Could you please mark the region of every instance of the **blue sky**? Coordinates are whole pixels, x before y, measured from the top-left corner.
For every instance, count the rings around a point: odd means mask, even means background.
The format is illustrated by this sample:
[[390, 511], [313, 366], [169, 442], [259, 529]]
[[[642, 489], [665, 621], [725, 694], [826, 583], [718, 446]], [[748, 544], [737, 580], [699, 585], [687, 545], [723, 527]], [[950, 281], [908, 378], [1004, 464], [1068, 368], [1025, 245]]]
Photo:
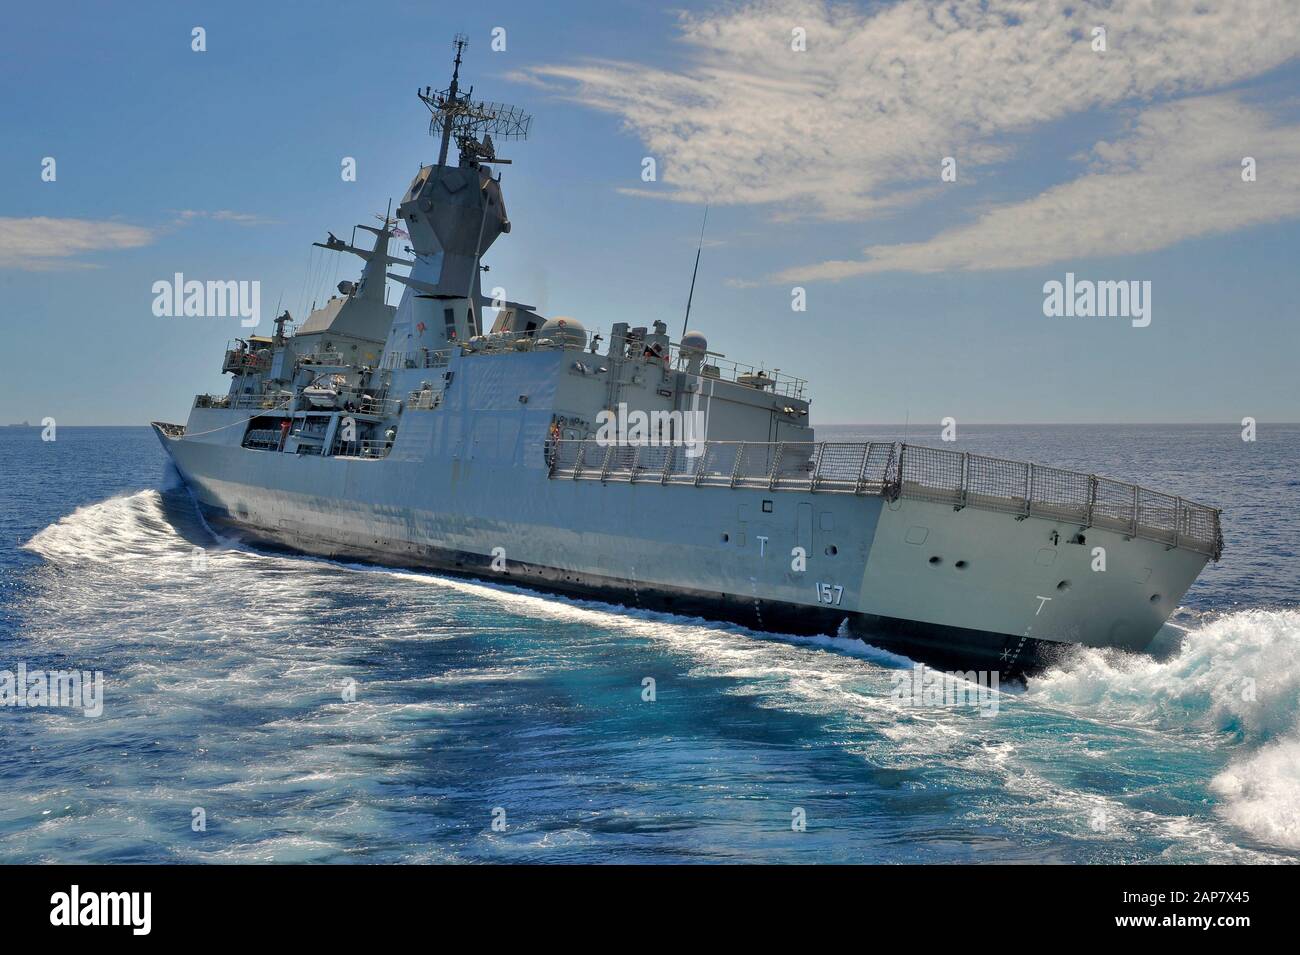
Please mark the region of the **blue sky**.
[[[224, 343], [241, 333], [238, 319], [155, 317], [151, 285], [182, 271], [187, 278], [261, 281], [264, 331], [278, 301], [295, 313], [356, 267], [309, 244], [372, 219], [437, 152], [415, 88], [447, 84], [452, 33], [470, 36], [463, 76], [483, 98], [522, 104], [535, 116], [529, 141], [502, 145], [505, 199], [515, 229], [492, 248], [487, 286], [597, 328], [662, 319], [679, 332], [704, 201], [712, 203], [692, 320], [727, 357], [776, 367], [811, 380], [814, 422], [1172, 422], [1300, 419], [1297, 307], [1300, 280], [1300, 10], [1279, 0], [1208, 4], [1170, 2], [1158, 21], [1123, 3], [895, 3], [737, 2], [665, 8], [653, 3], [176, 3], [24, 5], [9, 12], [0, 45], [0, 317], [5, 333], [0, 422], [53, 416], [63, 425], [183, 420], [194, 392], [225, 390], [218, 368]], [[1151, 281], [1152, 324], [1139, 329], [1123, 318], [1046, 318], [1042, 285], [1069, 272], [1086, 279]], [[341, 157], [357, 158], [357, 182], [341, 180]], [[1257, 181], [1241, 182], [1240, 157], [1256, 159]], [[643, 156], [657, 158], [658, 181], [641, 181]], [[957, 159], [957, 182], [940, 181], [943, 157]], [[191, 51], [192, 27], [206, 29], [207, 52]], [[792, 287], [806, 288], [807, 311], [791, 311]], [[1093, 25], [1107, 26], [1107, 50], [1093, 50]], [[491, 51], [492, 28], [506, 28], [506, 51]], [[57, 160], [57, 181], [40, 179], [45, 156]], [[806, 31], [806, 50], [791, 49], [794, 28]]]

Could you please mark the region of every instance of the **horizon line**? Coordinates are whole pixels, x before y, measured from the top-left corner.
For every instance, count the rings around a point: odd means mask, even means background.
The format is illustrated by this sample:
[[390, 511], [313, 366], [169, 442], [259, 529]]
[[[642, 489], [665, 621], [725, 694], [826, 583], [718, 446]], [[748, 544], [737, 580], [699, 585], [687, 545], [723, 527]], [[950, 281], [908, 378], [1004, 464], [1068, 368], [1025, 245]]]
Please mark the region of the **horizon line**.
[[[1159, 426], [1163, 427], [1208, 426], [1242, 427], [1239, 421], [1210, 420], [1206, 421], [1070, 421], [980, 422], [958, 423], [958, 427], [1063, 427], [1086, 426]], [[810, 425], [814, 430], [820, 428], [842, 428], [861, 427], [911, 429], [918, 425], [908, 422], [831, 422]], [[103, 424], [60, 424], [56, 423], [59, 428], [150, 428], [151, 424], [125, 423]], [[43, 424], [20, 421], [0, 425], [0, 429], [13, 428], [26, 428], [41, 429]], [[1271, 425], [1300, 426], [1300, 421], [1274, 421], [1265, 419], [1265, 423]]]

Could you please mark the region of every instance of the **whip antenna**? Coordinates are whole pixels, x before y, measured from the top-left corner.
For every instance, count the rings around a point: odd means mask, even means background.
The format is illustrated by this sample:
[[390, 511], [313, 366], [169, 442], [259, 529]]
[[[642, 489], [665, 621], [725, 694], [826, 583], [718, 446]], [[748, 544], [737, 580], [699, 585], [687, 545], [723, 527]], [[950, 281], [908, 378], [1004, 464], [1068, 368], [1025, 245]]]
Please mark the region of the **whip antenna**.
[[694, 266], [683, 325], [682, 338], [686, 334], [693, 297], [693, 293], [696, 282], [702, 249], [702, 244], [708, 213], [709, 206], [706, 204], [700, 233], [699, 244], [697, 248], [697, 254]]

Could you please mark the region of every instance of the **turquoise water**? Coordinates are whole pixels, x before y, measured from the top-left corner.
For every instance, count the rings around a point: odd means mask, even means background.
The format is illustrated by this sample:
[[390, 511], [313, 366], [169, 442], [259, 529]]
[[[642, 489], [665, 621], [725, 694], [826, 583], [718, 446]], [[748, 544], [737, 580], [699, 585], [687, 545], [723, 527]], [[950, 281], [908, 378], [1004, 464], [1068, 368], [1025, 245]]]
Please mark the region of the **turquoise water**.
[[[102, 716], [66, 709], [0, 708], [0, 861], [311, 861], [1244, 862], [1300, 859], [1300, 427], [1263, 425], [1255, 445], [1243, 444], [1237, 427], [995, 427], [966, 429], [958, 448], [1096, 471], [1224, 507], [1225, 560], [1206, 570], [1163, 635], [1164, 659], [1081, 652], [1056, 669], [999, 695], [994, 717], [971, 707], [912, 707], [891, 696], [892, 677], [910, 662], [836, 635], [803, 639], [565, 600], [475, 582], [260, 553], [211, 538], [147, 429], [63, 429], [47, 444], [36, 429], [0, 429], [0, 668], [102, 670], [106, 687]], [[825, 430], [823, 437], [901, 438], [899, 429]], [[644, 679], [655, 680], [655, 700], [643, 701]]]

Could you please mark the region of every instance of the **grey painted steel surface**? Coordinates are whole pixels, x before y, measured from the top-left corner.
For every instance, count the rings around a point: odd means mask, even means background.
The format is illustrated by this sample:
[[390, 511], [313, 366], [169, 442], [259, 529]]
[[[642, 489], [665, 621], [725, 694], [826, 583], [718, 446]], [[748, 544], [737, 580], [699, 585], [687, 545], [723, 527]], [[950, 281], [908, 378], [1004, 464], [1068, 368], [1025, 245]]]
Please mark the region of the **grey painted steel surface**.
[[[398, 208], [413, 247], [410, 262], [388, 256], [389, 219], [369, 251], [332, 238], [320, 247], [365, 259], [361, 284], [347, 284], [294, 335], [258, 340], [223, 357], [232, 378], [228, 395], [197, 395], [185, 425], [154, 423], [159, 439], [208, 518], [261, 542], [316, 555], [431, 568], [645, 606], [735, 619], [759, 628], [821, 633], [842, 627], [882, 644], [941, 658], [1018, 669], [1041, 652], [1070, 644], [1141, 649], [1147, 646], [1208, 559], [1221, 553], [1218, 512], [1165, 494], [1074, 472], [913, 445], [815, 442], [803, 380], [724, 360], [696, 331], [673, 344], [662, 321], [643, 329], [616, 322], [605, 339], [572, 320], [545, 320], [528, 306], [507, 302], [485, 335], [477, 262], [495, 239], [511, 230], [490, 143], [461, 136], [459, 164], [421, 167]], [[397, 308], [382, 304], [382, 272], [392, 263], [411, 265]], [[435, 112], [456, 101], [454, 86], [422, 98]], [[611, 414], [625, 430], [598, 440]], [[390, 323], [380, 352], [378, 324]]]
[[1089, 474], [938, 448], [894, 443], [795, 442], [781, 443], [706, 441], [696, 448], [641, 445], [615, 445], [588, 440], [556, 442], [550, 465], [553, 477], [591, 480], [688, 484], [695, 486], [755, 487], [904, 497], [1020, 515], [1064, 520], [1084, 528], [1100, 527], [1190, 550], [1218, 559], [1223, 546], [1218, 510], [1141, 487]]

